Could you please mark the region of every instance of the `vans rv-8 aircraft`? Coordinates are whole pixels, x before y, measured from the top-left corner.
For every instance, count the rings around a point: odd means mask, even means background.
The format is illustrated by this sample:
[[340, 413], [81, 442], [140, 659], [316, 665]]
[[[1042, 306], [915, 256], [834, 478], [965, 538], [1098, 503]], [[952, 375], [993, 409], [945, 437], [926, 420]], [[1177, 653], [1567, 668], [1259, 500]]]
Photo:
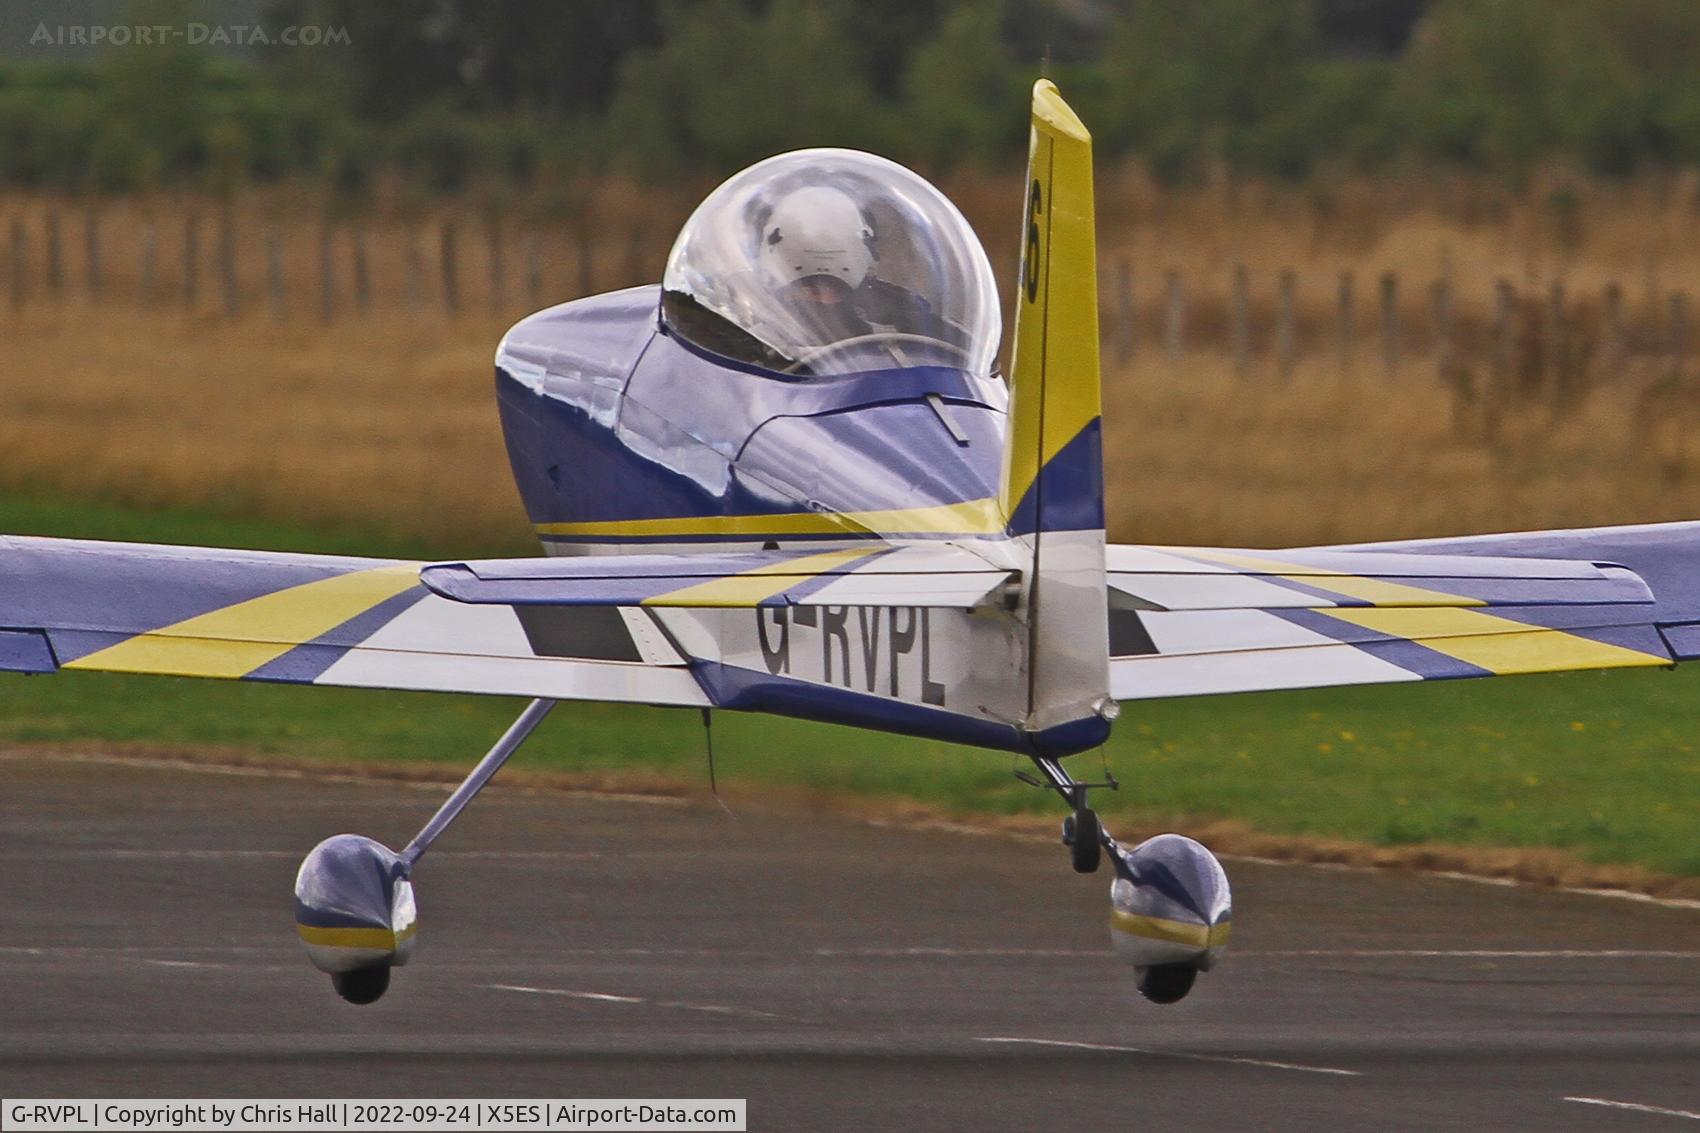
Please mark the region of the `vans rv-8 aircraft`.
[[1674, 524], [1277, 551], [1105, 545], [1091, 137], [1049, 81], [1035, 85], [1016, 321], [1008, 382], [995, 369], [1002, 319], [988, 257], [956, 207], [915, 173], [868, 153], [822, 148], [779, 155], [731, 177], [698, 207], [673, 245], [661, 284], [577, 300], [531, 315], [507, 333], [496, 352], [496, 397], [517, 486], [547, 555], [515, 560], [425, 563], [17, 537], [0, 539], [0, 668], [34, 674], [70, 669], [526, 696], [532, 702], [408, 846], [398, 852], [356, 834], [331, 836], [305, 856], [294, 890], [298, 937], [344, 999], [373, 1002], [411, 952], [418, 924], [411, 875], [424, 852], [560, 699], [770, 712], [1023, 754], [1070, 809], [1063, 836], [1078, 872], [1112, 865], [1110, 937], [1149, 1000], [1175, 1002], [1219, 959], [1231, 928], [1230, 886], [1204, 846], [1174, 834], [1123, 847], [1100, 827], [1084, 784], [1063, 763], [1107, 740], [1120, 700], [1645, 665], [1700, 658], [1700, 524]]

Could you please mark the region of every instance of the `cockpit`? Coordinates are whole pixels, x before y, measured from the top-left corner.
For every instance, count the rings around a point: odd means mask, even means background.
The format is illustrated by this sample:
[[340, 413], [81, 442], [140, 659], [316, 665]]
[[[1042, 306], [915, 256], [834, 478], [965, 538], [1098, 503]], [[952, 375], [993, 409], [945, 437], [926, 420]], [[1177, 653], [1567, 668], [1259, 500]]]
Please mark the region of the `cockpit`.
[[900, 165], [870, 154], [842, 149], [810, 149], [772, 157], [732, 177], [708, 196], [687, 221], [671, 251], [663, 280], [662, 318], [669, 331], [706, 352], [796, 379], [919, 366], [941, 366], [986, 376], [992, 368], [1001, 333], [1001, 313], [991, 268], [980, 242], [955, 206], [927, 181]]

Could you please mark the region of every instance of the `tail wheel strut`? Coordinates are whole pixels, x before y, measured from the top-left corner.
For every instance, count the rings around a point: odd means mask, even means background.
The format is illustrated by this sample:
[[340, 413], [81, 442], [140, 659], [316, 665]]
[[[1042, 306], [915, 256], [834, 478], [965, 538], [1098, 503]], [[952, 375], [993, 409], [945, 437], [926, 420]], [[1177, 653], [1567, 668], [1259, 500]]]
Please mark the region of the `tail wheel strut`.
[[1095, 873], [1101, 865], [1104, 845], [1107, 839], [1097, 814], [1088, 804], [1088, 791], [1094, 788], [1117, 789], [1119, 785], [1113, 776], [1100, 783], [1077, 782], [1053, 757], [1033, 756], [1034, 762], [1043, 779], [1018, 771], [1016, 777], [1029, 785], [1055, 791], [1072, 807], [1074, 813], [1064, 820], [1062, 842], [1070, 847], [1073, 869], [1080, 873]]

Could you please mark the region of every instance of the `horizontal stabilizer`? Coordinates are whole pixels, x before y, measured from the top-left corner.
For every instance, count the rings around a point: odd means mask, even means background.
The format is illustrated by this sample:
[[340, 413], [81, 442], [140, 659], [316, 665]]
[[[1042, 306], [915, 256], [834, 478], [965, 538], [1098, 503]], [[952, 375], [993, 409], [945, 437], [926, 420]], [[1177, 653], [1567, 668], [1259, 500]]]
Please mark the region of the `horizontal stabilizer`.
[[1172, 610], [1259, 609], [1331, 607], [1480, 607], [1652, 603], [1653, 596], [1641, 578], [1624, 568], [1587, 561], [1441, 555], [1299, 551], [1274, 552], [1192, 548], [1112, 546], [1107, 554], [1112, 607]]
[[724, 553], [554, 557], [433, 564], [422, 569], [421, 581], [436, 594], [464, 603], [551, 606], [597, 605], [714, 608], [751, 608], [763, 606], [895, 606], [973, 608], [987, 601], [1014, 576], [967, 549], [944, 545], [923, 545], [810, 553], [775, 551]]

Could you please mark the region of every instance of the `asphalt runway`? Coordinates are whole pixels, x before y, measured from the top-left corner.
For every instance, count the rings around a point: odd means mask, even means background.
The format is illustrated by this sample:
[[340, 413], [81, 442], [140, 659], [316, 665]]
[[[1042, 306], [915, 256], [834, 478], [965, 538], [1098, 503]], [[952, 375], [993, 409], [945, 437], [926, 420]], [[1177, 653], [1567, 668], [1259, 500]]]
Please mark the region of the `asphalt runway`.
[[1228, 861], [1237, 903], [1231, 958], [1176, 1007], [1149, 1006], [1108, 950], [1106, 874], [1074, 876], [1061, 846], [748, 812], [734, 820], [714, 806], [486, 790], [415, 873], [422, 924], [416, 955], [376, 1006], [344, 1005], [294, 941], [290, 892], [298, 858], [323, 836], [353, 830], [402, 846], [447, 789], [15, 755], [0, 760], [0, 1091], [9, 1096], [747, 1097], [750, 1129], [1163, 1129], [1662, 1130], [1700, 1120], [1700, 910], [1438, 878]]

